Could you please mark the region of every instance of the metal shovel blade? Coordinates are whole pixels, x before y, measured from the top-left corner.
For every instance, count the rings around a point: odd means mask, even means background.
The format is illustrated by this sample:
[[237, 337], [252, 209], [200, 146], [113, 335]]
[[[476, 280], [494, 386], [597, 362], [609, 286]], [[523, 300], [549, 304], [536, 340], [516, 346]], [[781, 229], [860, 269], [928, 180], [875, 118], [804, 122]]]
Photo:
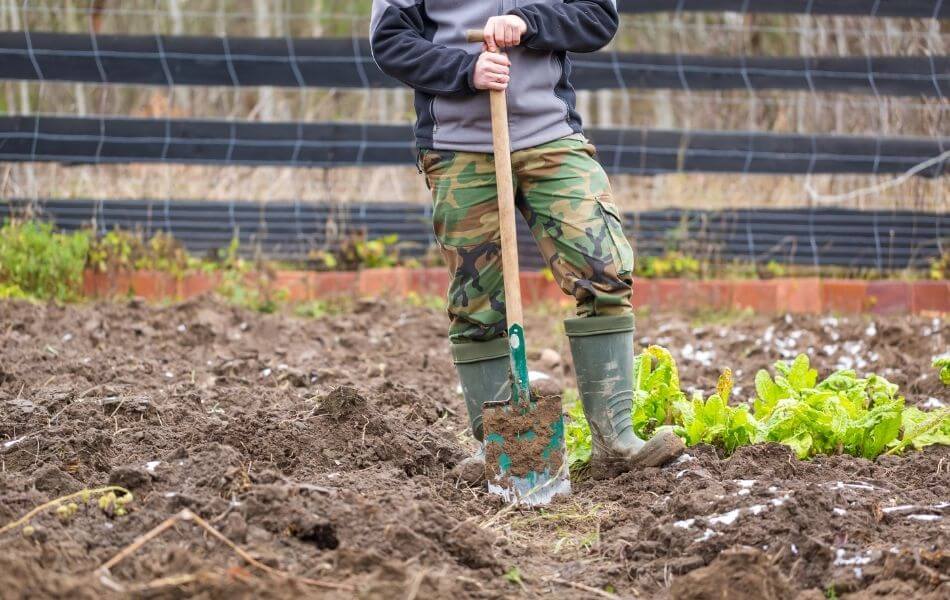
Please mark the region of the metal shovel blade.
[[513, 325], [509, 330], [511, 350], [511, 397], [508, 401], [486, 403], [483, 408], [483, 423], [485, 434], [486, 467], [489, 492], [502, 497], [506, 502], [531, 506], [546, 505], [556, 496], [569, 494], [571, 490], [566, 452], [565, 430], [560, 396], [532, 396], [529, 389], [523, 331], [520, 325]]

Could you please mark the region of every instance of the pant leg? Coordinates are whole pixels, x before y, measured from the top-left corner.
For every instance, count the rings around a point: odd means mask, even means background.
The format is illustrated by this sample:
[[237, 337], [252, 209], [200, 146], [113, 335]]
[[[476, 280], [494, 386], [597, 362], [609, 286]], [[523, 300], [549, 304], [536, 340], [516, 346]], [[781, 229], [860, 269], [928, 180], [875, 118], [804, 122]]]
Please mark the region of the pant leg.
[[420, 158], [420, 164], [433, 195], [433, 229], [451, 276], [447, 307], [450, 320], [449, 338], [454, 343], [492, 340], [502, 335], [506, 330], [496, 183], [492, 156], [488, 154], [431, 150], [424, 150]]
[[522, 211], [557, 282], [563, 291], [575, 297], [578, 316], [613, 315], [631, 313], [633, 251], [623, 231], [620, 213], [613, 202], [611, 189], [606, 173], [594, 157], [594, 146], [580, 136], [573, 136], [517, 152], [513, 156], [513, 167], [519, 183], [519, 189], [525, 200]]

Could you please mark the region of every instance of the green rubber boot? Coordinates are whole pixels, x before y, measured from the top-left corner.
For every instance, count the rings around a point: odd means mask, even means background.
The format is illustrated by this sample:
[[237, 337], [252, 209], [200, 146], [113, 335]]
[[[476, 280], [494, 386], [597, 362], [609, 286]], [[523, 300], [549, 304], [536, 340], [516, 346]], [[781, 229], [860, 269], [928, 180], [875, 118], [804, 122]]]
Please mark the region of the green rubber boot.
[[[499, 338], [486, 342], [474, 342], [452, 345], [452, 352], [466, 405], [471, 431], [476, 440], [483, 442], [482, 409], [483, 403], [487, 401], [509, 399], [511, 391], [509, 377], [509, 346], [506, 338]], [[481, 445], [475, 455], [464, 460], [455, 467], [454, 471], [458, 479], [470, 485], [478, 485], [485, 481], [485, 460], [484, 449]]]
[[631, 420], [631, 409], [633, 393], [633, 352], [634, 320], [632, 315], [619, 315], [575, 318], [565, 321], [565, 329], [569, 338], [579, 392], [592, 435], [592, 465], [596, 470], [622, 471], [633, 467], [660, 466], [682, 454], [686, 447], [672, 431], [663, 430], [646, 443], [634, 433]]

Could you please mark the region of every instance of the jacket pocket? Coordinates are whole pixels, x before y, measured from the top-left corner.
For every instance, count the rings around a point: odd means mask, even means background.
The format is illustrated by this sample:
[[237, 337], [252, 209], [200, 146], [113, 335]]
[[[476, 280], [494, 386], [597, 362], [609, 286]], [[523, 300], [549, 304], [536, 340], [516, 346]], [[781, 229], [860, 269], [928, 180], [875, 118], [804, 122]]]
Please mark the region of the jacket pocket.
[[598, 196], [597, 201], [601, 211], [607, 231], [611, 240], [613, 248], [611, 253], [617, 266], [618, 275], [624, 275], [632, 273], [634, 266], [634, 256], [632, 248], [623, 230], [622, 218], [618, 209], [611, 199], [609, 195]]

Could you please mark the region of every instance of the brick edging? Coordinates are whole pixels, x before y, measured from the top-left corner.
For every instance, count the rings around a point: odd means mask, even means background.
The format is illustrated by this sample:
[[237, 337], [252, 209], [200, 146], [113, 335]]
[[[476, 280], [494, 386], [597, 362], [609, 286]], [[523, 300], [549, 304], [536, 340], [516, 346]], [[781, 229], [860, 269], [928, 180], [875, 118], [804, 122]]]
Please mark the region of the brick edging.
[[[636, 280], [634, 287], [634, 307], [692, 310], [709, 309], [715, 310], [750, 309], [758, 313], [770, 314], [787, 312], [801, 314], [866, 312], [880, 314], [921, 313], [950, 314], [950, 280], [928, 281], [825, 279], [817, 278], [779, 278], [767, 280], [698, 280], [678, 279]], [[397, 267], [345, 272], [277, 271], [268, 285], [275, 290], [285, 290], [289, 301], [297, 302], [338, 297], [404, 297], [411, 294], [442, 296], [450, 283], [448, 273], [442, 268], [416, 269]], [[165, 273], [145, 271], [105, 273], [85, 271], [83, 293], [92, 298], [133, 295], [150, 300], [186, 299], [215, 290], [221, 282], [220, 275], [197, 273], [178, 278]], [[529, 272], [521, 275], [522, 292], [525, 304], [545, 302], [569, 305], [574, 301], [541, 273]], [[248, 275], [248, 283], [253, 286], [257, 276]]]

